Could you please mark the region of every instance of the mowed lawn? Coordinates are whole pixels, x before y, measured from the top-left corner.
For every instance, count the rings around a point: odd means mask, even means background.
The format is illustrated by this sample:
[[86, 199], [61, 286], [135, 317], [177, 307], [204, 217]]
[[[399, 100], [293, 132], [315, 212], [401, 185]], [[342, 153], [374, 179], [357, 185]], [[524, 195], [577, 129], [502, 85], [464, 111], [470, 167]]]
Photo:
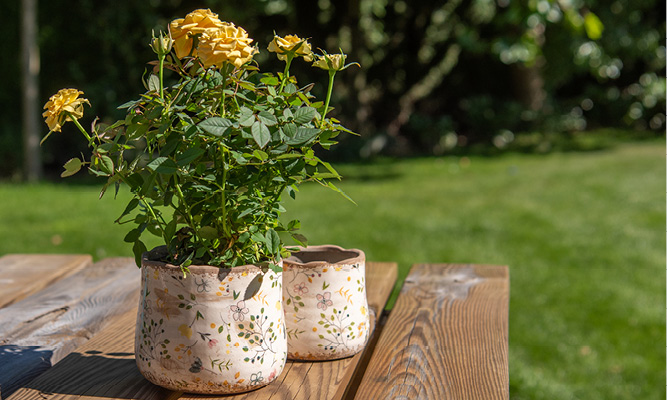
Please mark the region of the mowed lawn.
[[[412, 264], [426, 262], [480, 263], [510, 265], [511, 282], [510, 317], [510, 387], [512, 399], [654, 399], [665, 398], [665, 141], [654, 141], [619, 145], [603, 151], [534, 155], [510, 154], [494, 157], [447, 157], [339, 165], [339, 170], [346, 179], [338, 185], [357, 202], [357, 206], [335, 193], [313, 184], [303, 186], [296, 200], [286, 200], [286, 219], [298, 218], [312, 245], [328, 243], [363, 249], [370, 260], [398, 262], [403, 279]], [[131, 256], [130, 246], [122, 242], [125, 227], [111, 224], [124, 208], [128, 194], [122, 190], [115, 202], [111, 193], [97, 201], [98, 187], [70, 185], [66, 181], [35, 185], [0, 184], [0, 253], [88, 253], [96, 257]]]

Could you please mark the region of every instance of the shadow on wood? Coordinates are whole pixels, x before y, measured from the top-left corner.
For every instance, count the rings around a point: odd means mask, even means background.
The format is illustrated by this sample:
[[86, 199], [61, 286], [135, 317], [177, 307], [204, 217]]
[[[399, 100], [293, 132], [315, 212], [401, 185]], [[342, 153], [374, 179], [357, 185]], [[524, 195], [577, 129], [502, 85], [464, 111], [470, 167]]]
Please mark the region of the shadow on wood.
[[[52, 366], [50, 361], [53, 351], [40, 348], [40, 346], [30, 346], [2, 345], [0, 348], [0, 388], [2, 391], [2, 396], [6, 398], [23, 385], [42, 373]], [[24, 367], [18, 371], [17, 368]], [[21, 378], [14, 379], [17, 376]]]

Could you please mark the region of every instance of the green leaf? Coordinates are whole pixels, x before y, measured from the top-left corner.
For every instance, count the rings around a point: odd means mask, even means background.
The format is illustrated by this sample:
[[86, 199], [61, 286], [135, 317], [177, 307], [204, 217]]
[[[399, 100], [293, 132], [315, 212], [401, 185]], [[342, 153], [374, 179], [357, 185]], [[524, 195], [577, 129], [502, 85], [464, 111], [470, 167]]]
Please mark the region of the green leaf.
[[316, 109], [311, 107], [302, 107], [298, 108], [294, 114], [294, 122], [301, 125], [305, 124], [311, 121], [316, 117], [317, 113]]
[[143, 254], [143, 253], [147, 251], [147, 249], [145, 245], [142, 241], [138, 240], [134, 242], [133, 249], [133, 253], [135, 257], [135, 262], [138, 267], [141, 267], [141, 258]]
[[159, 77], [153, 74], [151, 74], [148, 81], [148, 87], [149, 91], [154, 91], [159, 92], [160, 86], [160, 84]]
[[299, 127], [296, 131], [295, 135], [287, 140], [286, 143], [291, 146], [298, 146], [306, 143], [310, 141], [316, 137], [321, 130], [314, 128], [309, 128]]
[[259, 150], [255, 150], [253, 153], [254, 157], [258, 159], [263, 162], [264, 161], [268, 160], [268, 154], [263, 151]]
[[271, 137], [270, 132], [267, 126], [263, 122], [257, 121], [251, 126], [251, 131], [253, 138], [260, 148], [264, 148], [269, 142]]
[[176, 156], [176, 161], [179, 166], [184, 166], [190, 163], [205, 153], [205, 150], [200, 148], [189, 148], [184, 152]]
[[292, 238], [301, 246], [303, 247], [307, 247], [308, 243], [308, 242], [307, 238], [303, 235], [298, 233], [291, 233]]
[[141, 231], [136, 228], [129, 231], [124, 238], [124, 241], [128, 243], [132, 243], [137, 241], [141, 235]]
[[175, 234], [177, 226], [177, 222], [175, 218], [168, 223], [164, 229], [163, 236], [165, 243], [170, 243]]
[[278, 264], [273, 263], [269, 263], [269, 268], [276, 273], [279, 273], [283, 271], [283, 267], [282, 269]]
[[276, 231], [273, 229], [269, 229], [265, 235], [266, 239], [267, 249], [268, 250], [270, 254], [276, 254], [279, 252], [280, 242], [281, 244], [280, 238]]
[[205, 226], [201, 228], [200, 228], [198, 232], [200, 236], [204, 239], [211, 240], [213, 240], [219, 237], [218, 230], [213, 227], [209, 226]]
[[159, 157], [148, 163], [147, 167], [156, 172], [161, 174], [165, 174], [170, 175], [175, 173], [178, 169], [178, 165], [172, 160], [166, 157]]
[[98, 168], [103, 172], [109, 175], [112, 175], [114, 171], [114, 164], [111, 158], [105, 155], [103, 155], [97, 159], [98, 163]]
[[131, 199], [121, 215], [118, 218], [115, 222], [119, 222], [122, 217], [128, 214], [132, 211], [138, 206], [139, 202], [139, 200], [135, 198], [134, 198], [132, 199]]
[[273, 126], [277, 124], [277, 120], [275, 116], [267, 111], [260, 111], [257, 116], [259, 121], [263, 123], [267, 126]]
[[297, 153], [285, 153], [287, 154], [282, 154], [275, 158], [279, 160], [286, 159], [290, 159], [303, 157], [303, 154]]
[[233, 124], [230, 120], [224, 118], [218, 117], [210, 117], [203, 121], [198, 124], [198, 128], [199, 127], [208, 133], [218, 137], [223, 135]]
[[148, 124], [132, 123], [127, 126], [126, 131], [126, 135], [128, 140], [135, 140], [145, 136], [145, 134], [149, 128]]
[[331, 182], [327, 182], [327, 186], [340, 194], [348, 200], [356, 205], [356, 202], [352, 199], [345, 193], [337, 187], [332, 183]]
[[261, 243], [265, 243], [268, 247], [268, 243], [266, 241], [266, 237], [262, 235], [257, 232], [256, 232], [252, 234], [251, 238], [254, 242]]
[[65, 171], [61, 173], [61, 177], [67, 177], [75, 174], [81, 169], [82, 163], [78, 158], [73, 158], [71, 159], [65, 163], [64, 167]]
[[277, 86], [280, 82], [277, 77], [271, 76], [266, 76], [268, 77], [264, 77], [259, 81], [266, 85]]
[[248, 127], [252, 126], [255, 122], [256, 121], [255, 116], [254, 114], [244, 115], [242, 114], [239, 118], [239, 124], [244, 127]]
[[286, 124], [280, 128], [285, 137], [292, 138], [296, 135], [297, 129], [296, 125], [292, 123], [287, 123], [289, 124]]

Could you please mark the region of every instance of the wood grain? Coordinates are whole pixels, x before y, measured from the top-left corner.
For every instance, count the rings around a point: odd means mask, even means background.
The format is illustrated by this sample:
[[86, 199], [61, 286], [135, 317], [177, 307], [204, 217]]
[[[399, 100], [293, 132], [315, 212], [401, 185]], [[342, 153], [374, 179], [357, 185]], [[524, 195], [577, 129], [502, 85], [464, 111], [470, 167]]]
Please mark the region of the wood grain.
[[[39, 377], [14, 393], [8, 400], [46, 399], [50, 400], [75, 399], [82, 397], [103, 397], [107, 399], [135, 399], [150, 400], [173, 399], [203, 399], [220, 397], [202, 396], [167, 391], [150, 383], [141, 376], [134, 363], [133, 349], [135, 314], [128, 313], [111, 318], [111, 324], [85, 344]], [[226, 399], [339, 399], [344, 395], [346, 386], [354, 372], [354, 368], [362, 357], [358, 355], [350, 358], [328, 362], [289, 362], [280, 377], [270, 385], [255, 391], [235, 396], [225, 396]], [[367, 283], [369, 307], [378, 314], [386, 303], [396, 281], [397, 268], [395, 263], [367, 263]]]
[[509, 399], [508, 342], [509, 272], [507, 267], [499, 266], [441, 264], [437, 265], [415, 265], [409, 274], [379, 340], [356, 395], [357, 399]]
[[21, 301], [0, 309], [0, 386], [4, 397], [42, 373], [104, 328], [115, 316], [131, 310], [136, 313], [140, 280], [139, 270], [130, 258], [104, 260], [56, 282], [39, 292]]
[[57, 281], [78, 271], [92, 263], [92, 257], [88, 255], [43, 255], [21, 254], [12, 254], [0, 257], [0, 308], [4, 307], [23, 299]]
[[[110, 318], [110, 324], [90, 340], [78, 348], [50, 369], [15, 392], [8, 400], [32, 400], [36, 399], [49, 400], [92, 398], [117, 399], [146, 399], [163, 400], [178, 399], [180, 393], [172, 392], [154, 385], [147, 381], [139, 372], [136, 366], [133, 352], [134, 340], [134, 328], [136, 321], [136, 307], [125, 310], [123, 313]], [[130, 297], [138, 303], [138, 294]]]

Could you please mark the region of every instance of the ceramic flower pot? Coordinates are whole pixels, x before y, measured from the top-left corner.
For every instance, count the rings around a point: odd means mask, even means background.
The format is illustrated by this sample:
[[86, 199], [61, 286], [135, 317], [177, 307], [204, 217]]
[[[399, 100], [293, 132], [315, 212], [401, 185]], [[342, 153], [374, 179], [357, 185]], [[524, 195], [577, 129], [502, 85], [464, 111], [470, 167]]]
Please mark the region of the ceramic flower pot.
[[365, 254], [359, 249], [344, 249], [337, 246], [326, 245], [303, 248], [284, 261], [284, 277], [283, 296], [288, 342], [288, 358], [306, 360], [329, 360], [350, 356], [362, 350], [368, 338], [369, 332], [369, 315], [365, 283]]
[[281, 297], [282, 293], [282, 274], [271, 271], [264, 273], [257, 266], [247, 265], [228, 269], [209, 266], [189, 266], [189, 273], [185, 277], [180, 267], [157, 261], [155, 250], [144, 254], [142, 262], [142, 289], [135, 338], [136, 363], [142, 375], [155, 384], [173, 390], [195, 393], [216, 394], [240, 393], [266, 385], [280, 374], [286, 362], [287, 346]]

